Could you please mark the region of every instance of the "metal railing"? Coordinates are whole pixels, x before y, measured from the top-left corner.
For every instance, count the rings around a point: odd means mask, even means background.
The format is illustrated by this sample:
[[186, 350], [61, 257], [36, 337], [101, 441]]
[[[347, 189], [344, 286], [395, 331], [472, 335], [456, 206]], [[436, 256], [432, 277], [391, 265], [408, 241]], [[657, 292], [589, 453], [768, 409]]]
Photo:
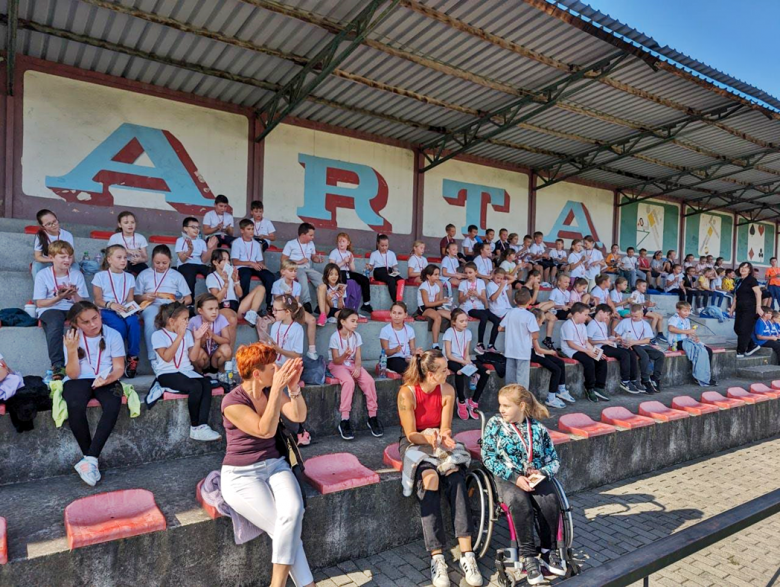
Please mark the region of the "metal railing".
[[[699, 523], [691, 527], [647, 545], [598, 567], [586, 570], [581, 574], [559, 583], [568, 587], [624, 587], [643, 579], [645, 586], [649, 585], [650, 575], [771, 516], [780, 512], [780, 488]], [[724, 470], [724, 482], [727, 477]]]

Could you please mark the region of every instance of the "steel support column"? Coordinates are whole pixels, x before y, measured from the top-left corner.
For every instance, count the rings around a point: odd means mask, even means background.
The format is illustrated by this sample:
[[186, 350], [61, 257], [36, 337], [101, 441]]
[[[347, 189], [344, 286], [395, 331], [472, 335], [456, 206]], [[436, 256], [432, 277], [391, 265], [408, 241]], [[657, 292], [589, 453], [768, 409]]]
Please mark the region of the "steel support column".
[[6, 95], [13, 96], [14, 91], [16, 52], [18, 24], [18, 18], [19, 0], [9, 0], [8, 5], [7, 28], [6, 65]]

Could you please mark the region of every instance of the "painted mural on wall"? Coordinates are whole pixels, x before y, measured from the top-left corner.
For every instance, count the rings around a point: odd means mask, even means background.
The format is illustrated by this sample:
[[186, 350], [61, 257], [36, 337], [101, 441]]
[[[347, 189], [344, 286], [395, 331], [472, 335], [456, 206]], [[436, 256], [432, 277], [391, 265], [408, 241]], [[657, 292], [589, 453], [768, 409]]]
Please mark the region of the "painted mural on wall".
[[[619, 244], [622, 250], [632, 247], [638, 250], [645, 247], [651, 253], [659, 250], [665, 251], [678, 248], [680, 206], [672, 203], [652, 200], [647, 200], [636, 203], [627, 203], [620, 208], [620, 221]], [[623, 202], [628, 202], [624, 197]]]
[[757, 266], [768, 266], [770, 258], [776, 254], [774, 248], [776, 239], [775, 232], [775, 225], [770, 223], [757, 222], [739, 225], [737, 229], [737, 254], [736, 259], [737, 263], [748, 261]]
[[[685, 241], [684, 252], [693, 254], [697, 256], [706, 255], [712, 255], [716, 257], [723, 257], [725, 262], [730, 264], [732, 260], [732, 251], [734, 232], [734, 216], [730, 214], [713, 212], [689, 216], [685, 219]], [[688, 207], [689, 214], [693, 210]]]
[[469, 225], [477, 225], [482, 233], [488, 227], [497, 231], [501, 228], [506, 228], [511, 232], [525, 234], [528, 229], [528, 176], [521, 173], [454, 160], [451, 160], [424, 173], [423, 236], [442, 237], [447, 224], [454, 224], [460, 234], [466, 234]]
[[58, 198], [81, 205], [130, 207], [177, 211], [183, 214], [201, 215], [212, 206], [216, 194], [226, 194], [237, 216], [246, 212], [249, 120], [243, 116], [34, 71], [26, 71], [24, 78], [24, 123], [22, 165], [22, 182], [25, 195], [43, 198]]
[[266, 215], [275, 221], [295, 223], [306, 221], [317, 227], [371, 230], [399, 234], [410, 234], [412, 226], [413, 153], [408, 150], [291, 125], [282, 124], [267, 137], [265, 145], [263, 192]]
[[573, 239], [591, 235], [603, 246], [607, 247], [611, 246], [613, 223], [613, 192], [566, 182], [562, 182], [537, 191], [536, 218], [536, 229], [545, 233], [545, 242], [552, 243], [558, 238], [563, 238], [567, 248]]

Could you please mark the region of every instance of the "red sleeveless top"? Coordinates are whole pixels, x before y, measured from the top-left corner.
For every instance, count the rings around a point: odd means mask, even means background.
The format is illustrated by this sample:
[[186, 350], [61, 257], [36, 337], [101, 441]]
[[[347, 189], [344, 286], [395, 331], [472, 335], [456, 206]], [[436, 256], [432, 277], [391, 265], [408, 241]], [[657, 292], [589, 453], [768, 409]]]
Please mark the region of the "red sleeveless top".
[[421, 431], [429, 428], [439, 428], [441, 425], [442, 409], [442, 401], [441, 386], [437, 386], [431, 393], [425, 393], [419, 385], [416, 385], [414, 390], [416, 402], [415, 413], [415, 418], [417, 431]]

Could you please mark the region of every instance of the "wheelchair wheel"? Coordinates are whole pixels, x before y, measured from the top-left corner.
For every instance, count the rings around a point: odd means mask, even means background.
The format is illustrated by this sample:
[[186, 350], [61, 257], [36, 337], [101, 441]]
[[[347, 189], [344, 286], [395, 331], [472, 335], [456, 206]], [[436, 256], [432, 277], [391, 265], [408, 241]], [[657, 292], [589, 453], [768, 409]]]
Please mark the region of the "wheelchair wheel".
[[466, 482], [468, 502], [473, 525], [472, 544], [473, 551], [478, 559], [483, 557], [489, 548], [493, 532], [494, 518], [494, 499], [492, 486], [485, 472], [480, 469], [474, 469], [468, 474]]
[[571, 506], [560, 482], [554, 477], [552, 481], [558, 501], [560, 512], [557, 536], [557, 540], [560, 556], [566, 562], [567, 568], [567, 573], [566, 577], [579, 574], [579, 567], [574, 560], [573, 556], [572, 547], [574, 532], [573, 520]]

